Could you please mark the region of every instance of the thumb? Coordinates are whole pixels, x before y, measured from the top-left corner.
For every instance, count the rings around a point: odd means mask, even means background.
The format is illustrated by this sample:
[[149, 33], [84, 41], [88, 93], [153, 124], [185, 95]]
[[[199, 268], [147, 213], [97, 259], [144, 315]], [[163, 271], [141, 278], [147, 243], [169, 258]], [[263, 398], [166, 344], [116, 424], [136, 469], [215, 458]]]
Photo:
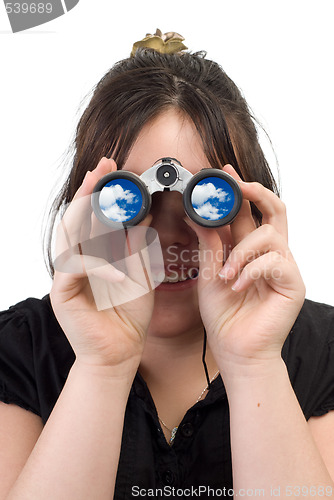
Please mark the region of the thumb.
[[199, 279], [210, 280], [216, 277], [222, 267], [222, 263], [224, 258], [222, 242], [217, 231], [212, 228], [205, 228], [193, 222], [190, 218], [187, 217], [183, 219], [196, 234], [199, 242]]

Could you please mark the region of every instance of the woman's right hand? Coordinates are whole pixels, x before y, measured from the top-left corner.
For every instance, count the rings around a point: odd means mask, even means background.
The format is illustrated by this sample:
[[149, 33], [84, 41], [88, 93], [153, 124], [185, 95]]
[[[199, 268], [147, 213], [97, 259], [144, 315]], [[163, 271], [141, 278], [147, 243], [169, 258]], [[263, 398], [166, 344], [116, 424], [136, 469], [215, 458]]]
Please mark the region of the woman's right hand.
[[[146, 232], [150, 223], [150, 215], [139, 225], [127, 231], [114, 231], [101, 224], [92, 213], [91, 204], [91, 194], [98, 180], [106, 174], [117, 169], [115, 162], [103, 157], [94, 171], [88, 172], [57, 228], [55, 271], [50, 297], [54, 312], [76, 355], [77, 362], [98, 366], [116, 366], [120, 375], [136, 370], [139, 364], [144, 345], [146, 332], [150, 321], [153, 309], [154, 294], [147, 280], [150, 275], [149, 259], [146, 247]], [[111, 245], [120, 233], [123, 238], [122, 242], [125, 248], [126, 273], [121, 273], [106, 260], [96, 255], [85, 255], [84, 241], [91, 243], [96, 239], [96, 245], [100, 244], [101, 239]], [[100, 307], [96, 306], [101, 300], [104, 305]], [[147, 268], [143, 271], [143, 260]]]

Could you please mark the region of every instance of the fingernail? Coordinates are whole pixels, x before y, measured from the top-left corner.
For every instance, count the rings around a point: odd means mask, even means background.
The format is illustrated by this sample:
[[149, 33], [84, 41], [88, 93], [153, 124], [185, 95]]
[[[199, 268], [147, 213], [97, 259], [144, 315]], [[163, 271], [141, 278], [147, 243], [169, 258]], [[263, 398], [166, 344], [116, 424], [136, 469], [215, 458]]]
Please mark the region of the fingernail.
[[233, 278], [235, 274], [229, 262], [226, 262], [225, 264], [218, 274], [220, 278], [225, 279], [231, 279]]
[[82, 184], [83, 185], [86, 183], [89, 177], [89, 174], [92, 172], [88, 171], [87, 171], [84, 177]]
[[231, 288], [232, 290], [237, 292], [238, 291], [239, 291], [241, 284], [241, 278], [238, 278], [236, 282], [235, 282]]

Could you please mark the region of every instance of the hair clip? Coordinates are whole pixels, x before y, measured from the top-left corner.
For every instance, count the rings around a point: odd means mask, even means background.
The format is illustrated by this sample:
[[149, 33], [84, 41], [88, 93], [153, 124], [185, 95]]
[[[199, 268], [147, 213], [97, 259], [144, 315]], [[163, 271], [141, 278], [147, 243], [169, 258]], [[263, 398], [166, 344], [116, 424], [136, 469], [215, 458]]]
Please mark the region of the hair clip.
[[157, 29], [155, 35], [148, 34], [140, 41], [134, 42], [130, 57], [133, 57], [135, 54], [137, 49], [142, 47], [147, 48], [153, 49], [163, 54], [174, 54], [182, 51], [188, 48], [182, 43], [184, 39], [181, 35], [175, 32], [169, 32], [162, 34], [161, 30]]

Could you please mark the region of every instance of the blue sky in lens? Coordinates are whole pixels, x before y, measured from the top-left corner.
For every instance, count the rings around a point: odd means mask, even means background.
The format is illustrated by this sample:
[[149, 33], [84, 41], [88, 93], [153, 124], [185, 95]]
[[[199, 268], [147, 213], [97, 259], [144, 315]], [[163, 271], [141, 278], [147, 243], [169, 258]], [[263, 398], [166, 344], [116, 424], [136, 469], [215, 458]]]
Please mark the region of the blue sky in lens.
[[142, 205], [142, 196], [140, 191], [136, 184], [126, 179], [120, 179], [118, 178], [107, 183], [102, 189], [100, 193], [99, 200], [100, 208], [106, 217], [115, 222], [124, 222], [130, 220], [138, 214]]
[[234, 204], [234, 193], [232, 187], [224, 180], [218, 177], [207, 177], [197, 183], [192, 192], [191, 199], [192, 204], [195, 211], [199, 216], [207, 220], [211, 220], [215, 221], [226, 217], [232, 209]]

